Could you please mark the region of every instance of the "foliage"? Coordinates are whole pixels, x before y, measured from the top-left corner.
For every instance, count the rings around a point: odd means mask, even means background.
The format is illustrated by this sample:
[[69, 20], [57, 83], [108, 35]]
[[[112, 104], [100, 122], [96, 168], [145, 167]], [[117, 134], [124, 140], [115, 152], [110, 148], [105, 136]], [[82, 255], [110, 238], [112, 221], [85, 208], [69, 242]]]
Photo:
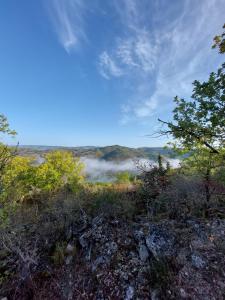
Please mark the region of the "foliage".
[[55, 151], [47, 154], [44, 163], [38, 166], [34, 166], [34, 158], [30, 157], [22, 157], [18, 156], [14, 157], [7, 167], [3, 179], [3, 189], [2, 198], [6, 200], [16, 202], [21, 201], [28, 196], [31, 196], [38, 192], [51, 192], [59, 189], [66, 184], [74, 193], [80, 186], [83, 179], [81, 172], [83, 168], [83, 164], [69, 152], [61, 151]]
[[54, 252], [52, 256], [52, 259], [55, 265], [62, 265], [65, 259], [65, 253], [66, 243], [64, 242], [59, 242], [57, 243], [56, 243]]
[[[15, 154], [16, 150], [14, 150], [12, 149], [0, 142], [0, 181], [3, 174], [4, 170], [5, 167], [10, 160]], [[7, 118], [2, 114], [0, 114], [0, 134], [5, 134], [13, 137], [14, 136], [16, 135], [16, 131], [11, 129], [10, 128]], [[1, 185], [1, 181], [0, 183]]]
[[176, 106], [173, 112], [173, 122], [167, 123], [169, 130], [165, 131], [165, 133], [171, 133], [174, 138], [179, 140], [181, 147], [189, 149], [189, 150], [194, 148], [200, 144], [205, 146], [215, 153], [219, 153], [218, 147], [224, 147], [225, 127], [225, 72], [224, 74], [225, 67], [225, 63], [218, 71], [217, 73], [211, 73], [208, 81], [201, 83], [198, 81], [193, 82], [194, 88], [192, 98], [192, 100], [188, 101], [178, 97], [175, 97], [175, 102]]
[[17, 134], [15, 130], [10, 129], [10, 128], [7, 118], [2, 114], [0, 114], [0, 133], [6, 134], [11, 136], [15, 136]]
[[193, 89], [192, 100], [186, 100], [176, 96], [174, 100], [176, 106], [173, 112], [173, 122], [165, 122], [160, 120], [162, 123], [167, 125], [168, 129], [161, 132], [164, 134], [170, 134], [178, 141], [181, 148], [185, 148], [191, 150], [199, 146], [199, 144], [207, 148], [214, 153], [219, 154], [220, 148], [224, 147], [225, 135], [225, 64], [222, 65], [217, 72], [212, 72], [207, 81], [201, 83], [200, 81], [195, 80], [193, 84], [194, 88]]
[[35, 185], [35, 175], [36, 171], [34, 166], [32, 164], [33, 159], [28, 157], [23, 157], [15, 156], [10, 162], [7, 166], [4, 174], [2, 179], [3, 187], [2, 198], [8, 200], [13, 199], [15, 202], [23, 200], [24, 196], [28, 195], [33, 189]]
[[[214, 45], [211, 47], [215, 48], [218, 48], [220, 53], [223, 54], [221, 53], [225, 53], [225, 31], [220, 35], [218, 35], [214, 37]], [[223, 29], [225, 29], [225, 23], [223, 26]]]
[[78, 158], [74, 158], [71, 152], [63, 151], [52, 151], [45, 156], [45, 162], [37, 168], [36, 179], [36, 187], [42, 190], [47, 191], [52, 191], [57, 189], [67, 184], [75, 192], [82, 182], [84, 177], [80, 174], [85, 166], [80, 162]]
[[116, 174], [116, 182], [119, 183], [129, 183], [134, 180], [134, 176], [128, 172], [126, 171], [122, 172], [120, 172]]

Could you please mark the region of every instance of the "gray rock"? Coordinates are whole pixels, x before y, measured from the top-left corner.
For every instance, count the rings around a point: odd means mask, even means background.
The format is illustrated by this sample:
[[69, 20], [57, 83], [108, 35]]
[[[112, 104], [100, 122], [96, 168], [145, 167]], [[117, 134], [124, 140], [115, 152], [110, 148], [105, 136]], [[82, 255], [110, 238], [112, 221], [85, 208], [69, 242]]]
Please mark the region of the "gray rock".
[[160, 294], [158, 289], [154, 289], [151, 293], [151, 300], [159, 300], [160, 298], [159, 299], [159, 294]]
[[180, 294], [181, 298], [187, 298], [187, 295], [184, 289], [182, 288], [180, 288]]
[[94, 227], [99, 225], [103, 223], [103, 216], [102, 215], [95, 217], [92, 221], [92, 226], [94, 226]]
[[90, 243], [91, 233], [90, 231], [86, 232], [81, 236], [80, 235], [79, 242], [82, 247], [82, 248], [86, 248], [86, 249], [88, 248]]
[[118, 248], [117, 244], [113, 241], [111, 242], [106, 244], [107, 251], [107, 255], [111, 256], [112, 255], [117, 252]]
[[148, 260], [149, 254], [148, 250], [147, 248], [144, 244], [140, 244], [139, 247], [139, 256], [142, 262], [146, 262], [147, 258]]
[[110, 258], [106, 256], [101, 256], [97, 257], [97, 259], [93, 262], [92, 267], [92, 272], [96, 271], [97, 268], [101, 265], [108, 265], [110, 261]]
[[66, 253], [69, 254], [73, 253], [74, 249], [74, 246], [69, 243], [68, 244], [65, 250]]
[[192, 254], [191, 257], [192, 265], [199, 269], [204, 268], [206, 265], [206, 261], [201, 258], [203, 257], [200, 257], [200, 256], [196, 254]]
[[65, 261], [66, 265], [70, 265], [71, 264], [73, 260], [73, 256], [72, 255], [68, 255], [70, 256], [67, 256]]
[[137, 242], [142, 242], [145, 238], [144, 234], [142, 230], [136, 230], [134, 233], [134, 237]]
[[130, 286], [129, 286], [126, 291], [126, 293], [125, 300], [129, 300], [133, 299], [134, 295], [134, 287]]
[[153, 227], [150, 233], [146, 238], [146, 244], [148, 248], [155, 258], [158, 259], [161, 257], [166, 257], [173, 256], [175, 252], [175, 246], [174, 248], [175, 243], [175, 239], [173, 235], [168, 232], [168, 230], [163, 229], [157, 226], [157, 225]]

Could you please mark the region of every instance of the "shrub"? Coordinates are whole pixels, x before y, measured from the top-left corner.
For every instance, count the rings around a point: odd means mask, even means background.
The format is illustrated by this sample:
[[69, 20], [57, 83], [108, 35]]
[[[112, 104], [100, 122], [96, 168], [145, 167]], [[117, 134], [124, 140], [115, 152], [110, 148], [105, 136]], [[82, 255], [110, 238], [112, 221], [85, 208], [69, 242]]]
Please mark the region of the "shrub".
[[121, 172], [116, 174], [116, 182], [119, 183], [129, 183], [133, 181], [134, 180], [134, 176], [128, 172], [126, 170], [125, 172]]
[[10, 200], [16, 202], [21, 201], [25, 198], [38, 192], [51, 192], [60, 189], [63, 185], [68, 185], [72, 191], [77, 191], [83, 180], [83, 176], [80, 174], [83, 168], [83, 164], [69, 152], [59, 151], [55, 151], [47, 154], [44, 163], [38, 166], [34, 166], [34, 158], [26, 157], [14, 157], [7, 167], [3, 179], [3, 186], [2, 199]]

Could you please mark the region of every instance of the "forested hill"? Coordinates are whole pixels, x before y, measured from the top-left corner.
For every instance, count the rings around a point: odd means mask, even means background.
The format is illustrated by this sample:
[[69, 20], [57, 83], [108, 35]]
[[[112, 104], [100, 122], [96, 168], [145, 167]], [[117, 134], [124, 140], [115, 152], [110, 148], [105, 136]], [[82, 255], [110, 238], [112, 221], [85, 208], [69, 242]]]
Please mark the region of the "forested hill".
[[78, 147], [73, 147], [51, 146], [37, 146], [23, 145], [18, 147], [18, 151], [20, 155], [30, 155], [37, 154], [41, 155], [47, 152], [54, 150], [67, 150], [73, 152], [76, 156], [83, 157], [90, 157], [102, 159], [108, 161], [118, 161], [127, 159], [142, 158], [146, 158], [154, 160], [157, 158], [158, 154], [160, 154], [167, 157], [172, 158], [176, 157], [176, 154], [170, 149], [166, 149], [162, 147], [151, 147], [131, 148], [118, 145], [107, 146], [103, 147], [90, 146]]

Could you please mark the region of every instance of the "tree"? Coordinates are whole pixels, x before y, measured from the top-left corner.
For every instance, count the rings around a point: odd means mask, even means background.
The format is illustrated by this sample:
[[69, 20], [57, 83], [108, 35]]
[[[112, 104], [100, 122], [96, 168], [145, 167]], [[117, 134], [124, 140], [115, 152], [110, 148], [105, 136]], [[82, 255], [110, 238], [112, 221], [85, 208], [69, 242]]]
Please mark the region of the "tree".
[[[185, 152], [189, 152], [189, 157], [184, 164], [192, 169], [196, 169], [204, 176], [206, 200], [208, 203], [210, 199], [210, 191], [209, 189], [211, 180], [212, 170], [216, 168], [215, 162], [221, 165], [224, 161], [225, 156], [224, 152], [225, 140], [225, 62], [218, 70], [217, 72], [212, 72], [207, 81], [201, 83], [200, 81], [195, 80], [193, 84], [194, 87], [192, 96], [190, 100], [186, 100], [177, 96], [174, 99], [176, 106], [173, 112], [173, 121], [167, 122], [160, 120], [163, 124], [167, 125], [167, 129], [160, 132], [163, 134], [171, 134], [175, 140], [175, 148], [180, 149]], [[218, 47], [220, 53], [224, 53], [225, 51], [224, 47], [225, 43], [224, 39], [225, 33], [214, 38], [215, 43], [213, 47]]]
[[159, 153], [158, 155], [158, 166], [159, 172], [163, 172], [164, 170], [162, 161], [162, 157]]
[[[216, 156], [205, 147], [204, 147], [200, 145], [191, 153], [191, 155], [185, 158], [181, 163], [182, 169], [185, 174], [189, 174], [193, 175], [194, 174], [199, 175], [203, 177], [203, 181], [205, 193], [205, 198], [207, 203], [209, 202], [212, 194], [212, 178], [217, 172], [221, 170], [221, 168], [224, 164], [223, 155], [216, 155]], [[221, 152], [225, 153], [225, 149], [221, 149]]]
[[125, 171], [126, 172], [121, 172], [116, 174], [116, 182], [119, 183], [130, 183], [132, 179], [132, 176], [129, 172]]
[[181, 146], [190, 149], [199, 144], [206, 146], [212, 152], [218, 154], [219, 152], [219, 148], [224, 146], [225, 138], [225, 65], [224, 63], [217, 73], [211, 73], [208, 81], [201, 83], [197, 80], [193, 83], [194, 87], [191, 101], [185, 100], [176, 96], [174, 100], [176, 105], [175, 109], [173, 111], [173, 122], [167, 122], [160, 120], [159, 121], [168, 126], [168, 130], [162, 131], [163, 134], [171, 134], [174, 138], [179, 140]]
[[45, 155], [45, 162], [37, 168], [36, 179], [36, 187], [46, 191], [52, 191], [57, 189], [67, 184], [70, 186], [73, 191], [75, 191], [83, 180], [83, 177], [81, 173], [84, 167], [83, 163], [81, 163], [79, 159], [74, 157], [72, 153], [67, 151], [53, 151]]
[[[217, 72], [212, 72], [209, 77], [208, 81], [202, 82], [195, 80], [193, 84], [193, 92], [191, 100], [186, 100], [177, 96], [174, 99], [176, 106], [173, 112], [173, 122], [166, 122], [159, 119], [163, 124], [167, 125], [168, 129], [160, 131], [163, 134], [171, 134], [179, 143], [181, 147], [189, 149], [197, 148], [196, 146], [201, 145], [209, 149], [211, 153], [219, 154], [221, 148], [225, 147], [225, 62], [218, 70]], [[220, 43], [218, 45], [221, 53], [224, 53], [224, 33]]]
[[7, 204], [11, 205], [17, 203], [21, 201], [28, 195], [32, 193], [35, 188], [36, 178], [36, 173], [37, 167], [33, 166], [34, 159], [30, 157], [14, 156], [10, 161], [5, 168], [4, 173], [2, 177], [2, 192], [1, 196], [2, 202], [8, 202]]
[[45, 162], [37, 166], [34, 163], [35, 158], [16, 156], [7, 164], [2, 180], [2, 193], [1, 198], [3, 202], [17, 203], [27, 198], [27, 196], [32, 197], [35, 193], [44, 192], [52, 192], [57, 190], [66, 185], [68, 185], [72, 191], [77, 191], [83, 181], [83, 177], [81, 173], [83, 169], [83, 165], [78, 158], [73, 157], [72, 153], [65, 151], [54, 151], [47, 154], [45, 158]]
[[[16, 153], [16, 149], [13, 150], [6, 145], [4, 143], [0, 142], [0, 181], [3, 174], [3, 172], [7, 164], [10, 160], [15, 154]], [[10, 129], [10, 127], [7, 118], [2, 114], [0, 114], [0, 134], [12, 136], [12, 137], [16, 135], [17, 134], [15, 130]]]
[[[214, 37], [214, 46], [213, 44], [212, 48], [217, 48], [215, 47], [219, 48], [219, 52], [222, 54], [223, 53], [225, 53], [225, 31], [220, 35], [218, 35]], [[223, 29], [225, 29], [225, 23], [223, 26]]]

